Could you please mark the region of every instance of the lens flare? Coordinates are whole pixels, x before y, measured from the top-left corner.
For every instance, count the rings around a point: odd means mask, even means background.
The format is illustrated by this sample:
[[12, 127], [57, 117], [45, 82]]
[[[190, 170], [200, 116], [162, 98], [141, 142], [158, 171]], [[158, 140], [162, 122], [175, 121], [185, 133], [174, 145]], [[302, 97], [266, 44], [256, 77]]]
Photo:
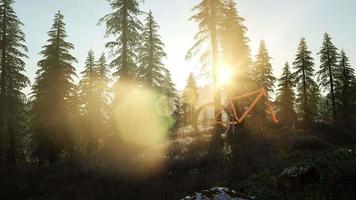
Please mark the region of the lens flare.
[[135, 153], [130, 156], [130, 162], [125, 163], [131, 171], [131, 173], [145, 176], [151, 173], [155, 173], [162, 168], [163, 162], [163, 158], [166, 152], [166, 144], [170, 125], [169, 121], [170, 113], [167, 98], [152, 90], [139, 88], [135, 86], [126, 86], [125, 93], [116, 106], [114, 112], [116, 127], [121, 139], [127, 148], [120, 150], [129, 152], [135, 149]]

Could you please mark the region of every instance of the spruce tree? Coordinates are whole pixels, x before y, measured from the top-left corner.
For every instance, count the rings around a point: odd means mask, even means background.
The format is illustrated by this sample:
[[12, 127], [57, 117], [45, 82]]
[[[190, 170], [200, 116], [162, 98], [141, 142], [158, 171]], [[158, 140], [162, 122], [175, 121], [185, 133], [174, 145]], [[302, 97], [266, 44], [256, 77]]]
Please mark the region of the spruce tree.
[[190, 73], [188, 78], [186, 86], [183, 91], [183, 95], [182, 97], [184, 105], [184, 116], [187, 125], [192, 125], [190, 124], [194, 121], [193, 117], [195, 116], [195, 108], [198, 101], [199, 95], [198, 88], [193, 73]]
[[276, 79], [273, 75], [272, 68], [272, 66], [270, 62], [271, 58], [269, 55], [264, 41], [262, 40], [260, 43], [259, 51], [257, 55], [256, 54], [256, 59], [254, 63], [254, 74], [255, 78], [254, 79], [258, 87], [262, 86], [269, 92], [273, 92], [273, 86]]
[[319, 121], [325, 116], [321, 116], [321, 107], [323, 104], [322, 100], [324, 100], [325, 99], [321, 92], [319, 85], [314, 81], [310, 83], [309, 99], [311, 110], [310, 108], [310, 113], [313, 121]]
[[21, 29], [23, 25], [18, 18], [13, 8], [14, 0], [2, 0], [0, 6], [0, 50], [1, 56], [0, 65], [0, 165], [2, 161], [6, 161], [10, 164], [16, 164], [18, 147], [19, 140], [23, 139], [24, 130], [26, 130], [26, 111], [25, 106], [26, 102], [26, 98], [22, 91], [29, 83], [29, 79], [24, 75], [25, 69], [25, 64], [24, 60], [26, 57], [27, 48], [24, 44], [25, 40], [25, 35]]
[[[223, 18], [222, 11], [224, 7], [224, 0], [203, 0], [193, 8], [193, 11], [196, 12], [190, 19], [198, 24], [199, 31], [195, 36], [195, 42], [192, 48], [188, 51], [186, 59], [189, 59], [196, 55], [201, 49], [203, 45], [208, 45], [208, 47], [201, 56], [200, 59], [204, 64], [211, 63], [212, 65], [212, 69], [214, 92], [214, 96], [215, 112], [217, 116], [221, 106], [221, 96], [218, 81], [218, 75], [220, 70], [219, 61], [218, 36], [219, 31], [221, 28], [221, 23]], [[216, 126], [217, 130], [218, 130], [219, 126]]]
[[350, 66], [349, 59], [346, 54], [344, 50], [341, 50], [340, 55], [340, 60], [337, 67], [335, 77], [336, 81], [336, 101], [338, 105], [338, 109], [339, 117], [343, 119], [344, 124], [352, 124], [356, 118], [356, 113], [355, 115], [356, 109], [356, 82], [355, 73], [354, 69]]
[[110, 73], [104, 52], [100, 57], [97, 62], [97, 69], [96, 67], [97, 73], [97, 84], [98, 95], [100, 98], [98, 99], [101, 110], [101, 113], [98, 118], [99, 119], [106, 124], [103, 128], [104, 128], [104, 132], [106, 130], [108, 117], [108, 107], [110, 100], [109, 81], [110, 83], [109, 73]]
[[101, 122], [97, 117], [99, 116], [101, 107], [100, 109], [99, 101], [101, 97], [98, 89], [99, 84], [97, 80], [98, 76], [98, 72], [96, 66], [94, 52], [90, 50], [87, 57], [86, 62], [85, 70], [81, 73], [83, 77], [81, 81], [79, 86], [80, 90], [80, 100], [82, 107], [83, 119], [82, 130], [84, 134], [86, 149], [86, 153], [89, 157], [93, 151], [97, 149], [98, 138], [99, 126]]
[[96, 93], [95, 89], [97, 84], [96, 83], [97, 74], [95, 56], [93, 50], [89, 50], [86, 60], [85, 67], [84, 71], [81, 73], [83, 77], [81, 81], [80, 80], [81, 95], [80, 95], [82, 100], [83, 100], [84, 105], [84, 109], [87, 111], [91, 111], [91, 108], [87, 108], [88, 106], [94, 98], [96, 94]]
[[108, 84], [109, 80], [108, 73], [109, 73], [106, 61], [105, 55], [103, 53], [97, 61], [95, 59], [94, 52], [90, 50], [87, 57], [85, 69], [82, 73], [83, 77], [80, 83], [80, 97], [82, 108], [82, 129], [85, 141], [86, 151], [87, 156], [90, 156], [94, 151], [98, 149], [99, 140], [105, 136], [106, 132], [108, 112], [108, 101], [109, 103]]
[[163, 49], [164, 45], [158, 33], [159, 26], [155, 21], [152, 15], [152, 12], [150, 11], [147, 16], [142, 35], [142, 48], [140, 48], [139, 61], [140, 66], [139, 71], [139, 78], [144, 86], [151, 89], [157, 90], [160, 92], [164, 92], [164, 88], [166, 87], [166, 83], [167, 69], [163, 66], [162, 60], [166, 55]]
[[[254, 81], [257, 85], [258, 89], [259, 87], [263, 87], [265, 88], [267, 92], [273, 92], [273, 86], [276, 79], [273, 75], [272, 70], [272, 66], [270, 62], [271, 58], [269, 55], [264, 41], [262, 40], [260, 43], [259, 51], [256, 57], [253, 68], [254, 70]], [[265, 125], [267, 118], [266, 112], [267, 108], [266, 103], [264, 98], [264, 101], [260, 101], [256, 106], [255, 113], [254, 111], [256, 123], [261, 129]]]
[[117, 80], [121, 79], [125, 82], [127, 81], [131, 81], [136, 78], [137, 66], [137, 57], [138, 49], [140, 42], [140, 32], [142, 28], [142, 25], [137, 16], [141, 13], [139, 6], [140, 0], [108, 0], [109, 3], [114, 12], [108, 14], [99, 20], [99, 24], [104, 23], [106, 24], [106, 36], [110, 36], [116, 39], [115, 40], [107, 43], [106, 47], [110, 49], [113, 59], [110, 64], [111, 67], [115, 69], [114, 76]]
[[316, 107], [312, 105], [316, 103], [318, 92], [318, 87], [313, 79], [314, 71], [314, 64], [313, 59], [311, 55], [311, 51], [309, 51], [305, 38], [301, 38], [301, 39], [296, 56], [295, 60], [293, 64], [295, 71], [293, 75], [295, 78], [295, 82], [297, 86], [297, 92], [298, 90], [296, 102], [297, 103], [298, 113], [302, 118], [304, 122], [309, 123], [315, 120], [316, 114], [317, 114]]
[[337, 121], [337, 112], [335, 94], [335, 76], [336, 70], [338, 63], [338, 50], [331, 41], [332, 39], [327, 32], [326, 34], [325, 32], [324, 36], [322, 48], [318, 54], [320, 55], [320, 70], [317, 72], [318, 76], [318, 80], [320, 84], [327, 92], [327, 96], [331, 101], [333, 121]]
[[[178, 110], [180, 106], [180, 100], [178, 94], [178, 90], [177, 92], [176, 86], [173, 82], [171, 78], [171, 74], [169, 70], [166, 70], [165, 72], [164, 79], [165, 79], [164, 83], [163, 92], [167, 97], [169, 102], [169, 106], [171, 113], [179, 112]], [[173, 116], [174, 118], [174, 115]]]
[[49, 38], [41, 53], [43, 59], [38, 62], [39, 69], [37, 73], [36, 81], [33, 87], [32, 126], [37, 148], [35, 153], [37, 154], [40, 164], [42, 164], [48, 160], [51, 164], [59, 160], [61, 153], [70, 154], [73, 148], [71, 120], [74, 102], [73, 97], [76, 87], [72, 80], [75, 75], [75, 67], [71, 64], [77, 61], [68, 51], [75, 49], [73, 45], [65, 40], [67, 36], [65, 29], [64, 17], [59, 11], [54, 18], [54, 22], [51, 29], [48, 33]]
[[[106, 48], [110, 48], [110, 56], [112, 59], [110, 63], [110, 68], [114, 69], [113, 76], [115, 82], [113, 86], [113, 98], [111, 103], [112, 111], [116, 108], [119, 102], [119, 98], [124, 98], [125, 94], [133, 87], [135, 87], [138, 67], [138, 52], [141, 42], [141, 38], [140, 34], [142, 29], [142, 24], [138, 18], [141, 13], [139, 6], [140, 0], [107, 0], [114, 11], [111, 13], [106, 15], [99, 20], [99, 24], [106, 23], [106, 37], [114, 38], [114, 40], [106, 43]], [[117, 130], [118, 123], [116, 114], [112, 112], [109, 114], [110, 122], [110, 129], [114, 134]]]
[[166, 54], [164, 51], [164, 45], [158, 32], [159, 26], [156, 22], [153, 16], [151, 10], [147, 15], [144, 26], [143, 31], [141, 35], [142, 41], [142, 45], [139, 52], [139, 64], [138, 77], [142, 85], [147, 88], [157, 92], [166, 96], [169, 106], [170, 112], [174, 112], [177, 108], [177, 92], [174, 84], [171, 79], [171, 75], [168, 69], [164, 66], [163, 62], [163, 58], [165, 58]]
[[232, 75], [230, 87], [232, 94], [230, 95], [235, 95], [240, 93], [247, 89], [250, 84], [245, 84], [250, 81], [248, 76], [249, 68], [251, 64], [250, 49], [248, 45], [249, 40], [246, 35], [247, 33], [247, 27], [243, 24], [245, 20], [244, 18], [240, 17], [238, 12], [236, 8], [236, 3], [232, 0], [227, 0], [224, 7], [222, 11], [223, 19], [221, 23], [220, 43], [222, 48], [222, 59], [226, 68], [227, 66]]
[[295, 84], [294, 83], [293, 76], [290, 70], [289, 64], [287, 63], [286, 63], [283, 69], [283, 71], [282, 75], [278, 81], [279, 82], [278, 87], [276, 100], [278, 108], [278, 119], [279, 117], [281, 123], [285, 125], [289, 125], [293, 123], [296, 119], [296, 113], [294, 109], [295, 96], [294, 91]]

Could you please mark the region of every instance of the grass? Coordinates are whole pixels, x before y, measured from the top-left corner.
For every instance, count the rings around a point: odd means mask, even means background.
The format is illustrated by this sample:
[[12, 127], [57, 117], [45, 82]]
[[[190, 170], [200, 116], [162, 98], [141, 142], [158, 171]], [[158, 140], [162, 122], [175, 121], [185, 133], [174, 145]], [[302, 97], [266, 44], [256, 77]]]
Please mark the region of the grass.
[[[191, 137], [189, 135], [177, 136], [170, 144], [161, 168], [154, 173], [140, 178], [125, 174], [123, 170], [116, 166], [124, 163], [112, 164], [110, 156], [103, 158], [99, 155], [95, 162], [66, 161], [55, 165], [39, 168], [32, 164], [21, 165], [17, 171], [12, 173], [7, 170], [0, 170], [1, 181], [0, 186], [0, 199], [29, 199], [33, 200], [48, 199], [101, 199], [105, 200], [116, 199], [156, 199], [179, 199], [197, 191], [217, 186], [225, 186], [261, 199], [278, 199], [282, 192], [276, 183], [283, 169], [295, 166], [314, 166], [320, 174], [320, 181], [305, 186], [298, 190], [298, 196], [293, 193], [289, 194], [288, 199], [356, 199], [354, 192], [356, 188], [356, 151], [351, 149], [355, 146], [355, 140], [350, 132], [333, 127], [319, 127], [308, 133], [304, 131], [269, 130], [263, 133], [254, 133], [246, 131], [240, 132], [236, 141], [227, 146], [221, 154], [208, 154], [209, 135], [203, 135]], [[138, 152], [129, 152], [129, 157]], [[141, 165], [140, 161], [135, 161], [134, 164]], [[121, 149], [111, 150], [112, 154]], [[347, 136], [347, 140], [341, 139]], [[111, 152], [106, 149], [105, 153]]]

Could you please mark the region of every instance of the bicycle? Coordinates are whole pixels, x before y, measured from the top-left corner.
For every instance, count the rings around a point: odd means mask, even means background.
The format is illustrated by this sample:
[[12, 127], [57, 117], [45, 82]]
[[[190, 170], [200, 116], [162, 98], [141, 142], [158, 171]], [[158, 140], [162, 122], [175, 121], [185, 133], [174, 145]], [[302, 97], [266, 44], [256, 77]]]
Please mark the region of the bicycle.
[[[260, 100], [265, 97], [268, 111], [269, 112], [274, 123], [278, 123], [279, 122], [274, 111], [271, 103], [268, 99], [268, 94], [264, 87], [262, 87], [258, 90], [254, 91], [241, 95], [231, 98], [227, 98], [229, 99], [227, 105], [221, 106], [218, 112], [215, 112], [215, 106], [213, 102], [207, 103], [203, 105], [197, 110], [195, 115], [193, 124], [194, 128], [197, 133], [203, 132], [212, 129], [218, 125], [223, 128], [225, 134], [229, 130], [232, 125], [234, 128], [239, 126], [246, 118], [251, 112]], [[240, 117], [237, 110], [238, 110], [235, 106], [234, 102], [246, 98], [250, 97], [256, 95], [257, 95], [251, 104], [244, 111]]]

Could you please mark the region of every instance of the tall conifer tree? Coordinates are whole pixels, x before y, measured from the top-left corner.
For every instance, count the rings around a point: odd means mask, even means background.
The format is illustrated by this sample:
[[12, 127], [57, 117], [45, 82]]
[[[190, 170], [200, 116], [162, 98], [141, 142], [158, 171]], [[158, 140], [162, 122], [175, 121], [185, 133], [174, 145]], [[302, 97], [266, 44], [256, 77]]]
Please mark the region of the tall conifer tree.
[[110, 80], [109, 73], [110, 73], [104, 52], [100, 57], [97, 62], [97, 83], [98, 93], [100, 98], [98, 99], [101, 110], [101, 114], [97, 118], [104, 122], [105, 122], [105, 127], [103, 127], [106, 131], [107, 126], [108, 116], [108, 108], [110, 100], [110, 96], [109, 85]]
[[0, 51], [1, 55], [0, 68], [0, 164], [4, 160], [11, 164], [15, 164], [17, 157], [17, 148], [19, 140], [26, 127], [26, 123], [25, 108], [26, 98], [22, 91], [29, 83], [29, 79], [24, 75], [25, 67], [24, 59], [27, 58], [26, 53], [28, 48], [24, 45], [25, 39], [25, 35], [21, 29], [23, 25], [18, 18], [12, 6], [13, 6], [14, 0], [2, 0], [0, 4]]
[[51, 163], [58, 161], [62, 153], [71, 154], [73, 149], [71, 120], [73, 108], [73, 97], [76, 87], [72, 80], [75, 75], [75, 67], [71, 64], [77, 61], [68, 51], [75, 49], [73, 45], [65, 40], [67, 36], [65, 29], [64, 17], [59, 11], [54, 18], [54, 22], [51, 29], [48, 33], [49, 39], [41, 52], [43, 59], [38, 62], [39, 69], [37, 73], [36, 81], [33, 87], [32, 127], [35, 135], [35, 141], [37, 145], [36, 153], [41, 164], [47, 161]]
[[136, 78], [137, 66], [137, 57], [138, 49], [140, 42], [140, 32], [142, 28], [142, 25], [138, 18], [141, 13], [139, 6], [140, 0], [108, 0], [111, 7], [115, 12], [108, 14], [99, 20], [99, 23], [106, 23], [106, 35], [111, 36], [115, 38], [115, 40], [107, 43], [105, 47], [110, 48], [113, 59], [110, 64], [111, 67], [115, 69], [114, 76], [117, 80], [121, 79], [125, 82], [126, 81], [131, 81]]
[[316, 107], [311, 104], [318, 103], [314, 101], [317, 99], [318, 89], [317, 85], [313, 79], [314, 73], [314, 64], [313, 59], [311, 56], [311, 51], [309, 51], [305, 38], [301, 38], [301, 39], [296, 56], [295, 60], [293, 64], [295, 71], [293, 75], [295, 78], [295, 82], [297, 86], [297, 90], [298, 92], [296, 102], [298, 107], [298, 111], [303, 120], [307, 123], [312, 122], [315, 118], [317, 114]]
[[195, 115], [195, 108], [197, 104], [199, 96], [198, 89], [193, 73], [190, 73], [188, 78], [187, 81], [186, 86], [183, 91], [183, 95], [182, 97], [184, 105], [184, 115], [186, 122], [186, 124], [190, 124], [194, 121], [193, 118]]
[[322, 48], [318, 54], [320, 55], [320, 70], [317, 72], [318, 76], [318, 80], [320, 84], [328, 93], [327, 96], [329, 100], [330, 98], [331, 104], [331, 110], [334, 122], [337, 121], [337, 112], [335, 94], [335, 80], [336, 70], [338, 63], [338, 50], [331, 41], [332, 39], [327, 32], [326, 34], [325, 32], [324, 36]]
[[[189, 59], [197, 54], [205, 44], [209, 46], [209, 48], [205, 50], [200, 59], [203, 62], [212, 64], [212, 69], [214, 92], [214, 96], [215, 112], [217, 116], [221, 106], [221, 96], [218, 81], [218, 75], [220, 71], [219, 60], [218, 35], [219, 31], [221, 28], [221, 23], [223, 18], [222, 11], [224, 7], [224, 2], [221, 0], [203, 0], [193, 8], [193, 11], [196, 12], [190, 19], [198, 24], [199, 30], [195, 37], [195, 42], [192, 48], [188, 51], [187, 55], [187, 59]], [[215, 127], [218, 128], [219, 126]]]
[[142, 35], [142, 48], [140, 49], [139, 60], [140, 67], [139, 72], [139, 78], [142, 82], [144, 86], [153, 89], [155, 89], [161, 92], [164, 92], [164, 87], [166, 87], [166, 75], [168, 70], [163, 66], [162, 59], [167, 55], [164, 51], [164, 45], [158, 33], [159, 26], [154, 19], [150, 10], [146, 19]]
[[295, 96], [294, 92], [294, 88], [295, 86], [292, 74], [288, 63], [286, 63], [283, 69], [283, 73], [278, 82], [279, 82], [278, 87], [276, 100], [279, 110], [278, 114], [279, 116], [280, 122], [283, 124], [288, 125], [292, 123], [296, 120], [296, 113], [294, 109]]
[[83, 121], [82, 126], [86, 148], [86, 152], [87, 156], [91, 156], [92, 152], [98, 149], [99, 140], [105, 136], [107, 130], [108, 106], [109, 99], [108, 88], [108, 84], [109, 80], [106, 59], [104, 53], [96, 62], [94, 52], [90, 50], [87, 57], [85, 69], [82, 73], [83, 77], [80, 83], [80, 96], [82, 108], [82, 117]]
[[158, 32], [159, 26], [156, 22], [153, 16], [151, 10], [146, 18], [142, 36], [142, 47], [140, 48], [139, 59], [139, 70], [138, 77], [141, 82], [143, 86], [157, 91], [167, 96], [169, 103], [171, 111], [175, 110], [176, 104], [177, 92], [173, 83], [171, 79], [171, 75], [168, 69], [164, 66], [163, 62], [163, 58], [167, 57], [164, 51], [164, 45]]
[[[119, 103], [119, 98], [124, 98], [125, 94], [131, 90], [131, 87], [135, 87], [138, 67], [138, 51], [140, 46], [141, 38], [140, 33], [142, 29], [142, 24], [138, 18], [141, 13], [139, 6], [140, 0], [107, 0], [113, 10], [113, 12], [104, 16], [104, 17], [99, 20], [99, 24], [104, 23], [106, 24], [106, 36], [109, 37], [114, 38], [114, 40], [106, 43], [106, 47], [110, 49], [110, 57], [112, 57], [110, 64], [110, 68], [114, 69], [113, 76], [115, 82], [113, 86], [113, 97], [111, 105], [114, 109]], [[116, 113], [112, 112], [109, 114], [110, 122], [110, 129], [113, 133], [117, 133], [118, 123]]]
[[232, 0], [228, 0], [225, 4], [223, 11], [223, 21], [222, 19], [220, 38], [221, 38], [222, 56], [223, 63], [229, 70], [232, 75], [232, 79], [230, 84], [232, 95], [235, 95], [244, 91], [249, 84], [246, 83], [249, 82], [248, 74], [251, 63], [250, 50], [248, 44], [249, 40], [246, 35], [247, 31], [247, 27], [243, 24], [245, 20], [244, 18], [240, 17], [238, 12], [236, 8], [236, 3]]
[[341, 50], [340, 55], [340, 60], [337, 67], [337, 71], [335, 77], [336, 98], [336, 102], [338, 105], [339, 117], [342, 118], [345, 124], [352, 124], [356, 118], [356, 85], [355, 70], [350, 66], [349, 59], [346, 54], [344, 50]]
[[99, 101], [101, 97], [99, 93], [99, 87], [98, 89], [99, 84], [98, 79], [98, 71], [96, 67], [94, 51], [90, 50], [87, 57], [86, 61], [86, 65], [84, 70], [82, 73], [83, 77], [80, 83], [80, 101], [82, 106], [83, 120], [82, 128], [81, 128], [84, 133], [85, 142], [86, 146], [86, 153], [89, 157], [93, 151], [96, 150], [98, 141], [99, 141], [98, 136], [100, 130], [99, 126], [102, 123], [99, 118], [100, 113], [101, 105], [99, 105]]
[[256, 57], [256, 59], [254, 63], [254, 71], [255, 81], [258, 85], [259, 86], [257, 87], [262, 86], [269, 92], [273, 92], [273, 86], [276, 79], [273, 75], [271, 61], [270, 63], [271, 58], [269, 55], [267, 48], [263, 39], [260, 43], [259, 51]]
[[[276, 79], [273, 75], [272, 70], [272, 66], [270, 62], [271, 58], [268, 53], [267, 48], [263, 39], [260, 43], [259, 51], [256, 57], [253, 68], [254, 72], [254, 81], [257, 85], [258, 89], [260, 87], [264, 87], [268, 92], [272, 93], [273, 91], [273, 86]], [[266, 122], [267, 118], [266, 112], [267, 108], [266, 103], [265, 101], [260, 101], [256, 106], [255, 113], [254, 111], [256, 122], [256, 124], [258, 124], [260, 128], [263, 128]]]

